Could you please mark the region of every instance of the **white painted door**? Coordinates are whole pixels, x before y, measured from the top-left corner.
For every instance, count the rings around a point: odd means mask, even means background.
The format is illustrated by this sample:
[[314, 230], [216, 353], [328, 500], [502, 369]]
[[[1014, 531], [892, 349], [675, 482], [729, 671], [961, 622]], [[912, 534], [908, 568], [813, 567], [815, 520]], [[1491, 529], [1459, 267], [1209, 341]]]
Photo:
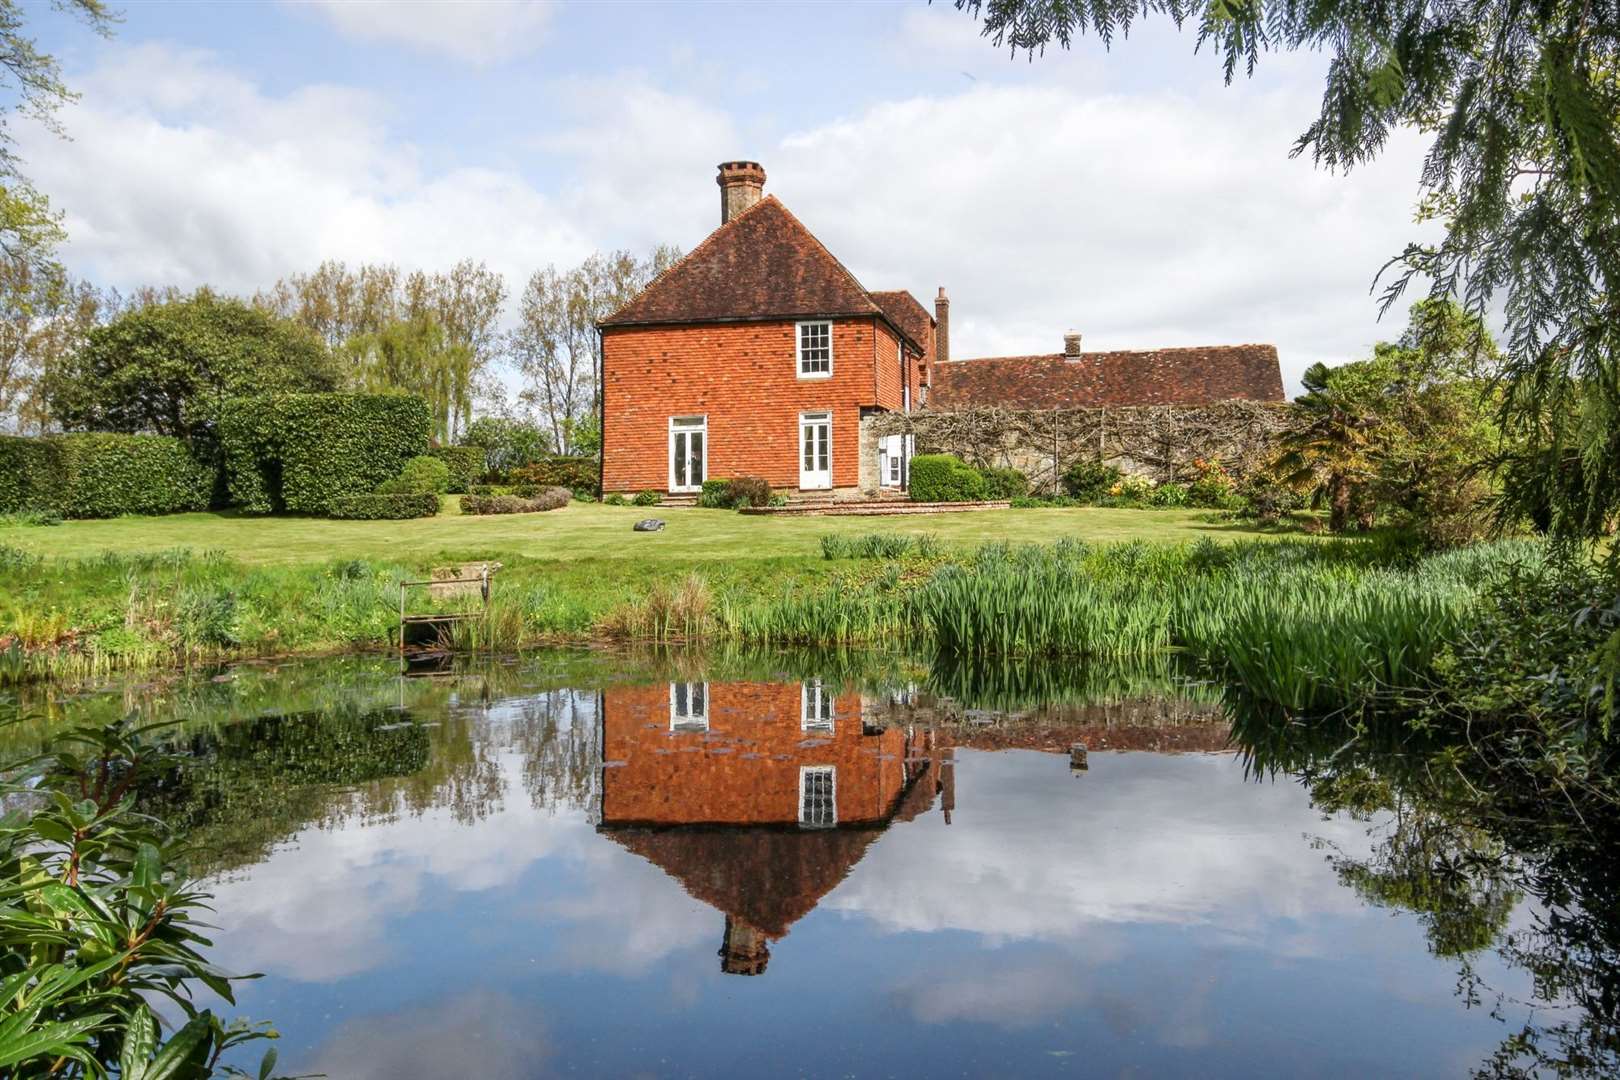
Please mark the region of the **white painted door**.
[[706, 473], [706, 417], [677, 417], [670, 420], [670, 471], [669, 490], [673, 492], [700, 492]]
[[830, 413], [801, 413], [800, 422], [801, 471], [800, 489], [830, 489], [832, 485], [830, 462], [831, 422]]

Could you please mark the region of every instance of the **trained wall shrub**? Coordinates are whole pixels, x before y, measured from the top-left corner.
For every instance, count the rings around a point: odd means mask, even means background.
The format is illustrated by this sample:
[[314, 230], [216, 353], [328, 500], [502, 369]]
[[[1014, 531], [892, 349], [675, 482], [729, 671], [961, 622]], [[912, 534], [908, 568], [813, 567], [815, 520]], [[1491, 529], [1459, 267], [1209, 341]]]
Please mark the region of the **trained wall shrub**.
[[327, 516], [337, 519], [358, 520], [397, 520], [435, 516], [440, 508], [439, 495], [429, 492], [416, 493], [348, 495], [332, 499]]
[[515, 484], [528, 484], [544, 487], [561, 486], [581, 495], [597, 498], [600, 494], [600, 467], [596, 458], [582, 456], [552, 456], [510, 472], [510, 481]]
[[910, 497], [915, 502], [950, 502], [979, 501], [986, 498], [986, 486], [983, 474], [953, 455], [931, 454], [914, 456], [911, 463]]
[[95, 518], [134, 514], [163, 514], [207, 509], [213, 484], [213, 470], [197, 460], [182, 440], [166, 436], [99, 433], [59, 435], [35, 439], [8, 437], [0, 440], [0, 513], [21, 510], [48, 510], [70, 518]]
[[449, 493], [456, 494], [467, 493], [472, 485], [479, 481], [485, 469], [485, 449], [479, 446], [432, 447], [427, 454], [444, 462], [449, 471]]
[[339, 497], [371, 494], [380, 483], [397, 475], [408, 459], [426, 453], [431, 424], [429, 408], [423, 400], [411, 396], [333, 393], [232, 399], [223, 408], [220, 431], [231, 500], [245, 511], [259, 513], [286, 511], [326, 515]]
[[565, 487], [552, 487], [531, 498], [527, 498], [511, 495], [491, 495], [487, 496], [469, 495], [462, 496], [460, 503], [463, 514], [479, 515], [540, 512], [561, 508], [567, 505], [573, 494]]

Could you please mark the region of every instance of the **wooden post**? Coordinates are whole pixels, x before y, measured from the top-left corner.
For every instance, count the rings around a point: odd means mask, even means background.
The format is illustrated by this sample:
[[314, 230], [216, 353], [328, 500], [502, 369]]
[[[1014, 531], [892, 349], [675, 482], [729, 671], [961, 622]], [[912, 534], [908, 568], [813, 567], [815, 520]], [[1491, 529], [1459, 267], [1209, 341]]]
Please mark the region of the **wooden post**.
[[1084, 742], [1071, 743], [1070, 754], [1070, 763], [1071, 771], [1078, 772], [1087, 771], [1089, 767], [1087, 757], [1087, 748]]

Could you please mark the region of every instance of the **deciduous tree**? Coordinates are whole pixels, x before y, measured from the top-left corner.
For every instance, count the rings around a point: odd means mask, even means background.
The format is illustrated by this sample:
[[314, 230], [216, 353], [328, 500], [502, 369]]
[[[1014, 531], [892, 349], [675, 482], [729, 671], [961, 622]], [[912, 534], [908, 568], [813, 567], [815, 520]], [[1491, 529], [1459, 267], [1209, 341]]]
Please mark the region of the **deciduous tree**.
[[662, 245], [641, 260], [626, 250], [594, 255], [568, 272], [549, 266], [531, 275], [521, 299], [518, 326], [510, 336], [510, 351], [525, 380], [524, 397], [538, 409], [551, 431], [554, 444], [562, 454], [580, 452], [591, 439], [599, 402], [600, 335], [596, 324], [623, 305], [680, 256], [676, 249]]

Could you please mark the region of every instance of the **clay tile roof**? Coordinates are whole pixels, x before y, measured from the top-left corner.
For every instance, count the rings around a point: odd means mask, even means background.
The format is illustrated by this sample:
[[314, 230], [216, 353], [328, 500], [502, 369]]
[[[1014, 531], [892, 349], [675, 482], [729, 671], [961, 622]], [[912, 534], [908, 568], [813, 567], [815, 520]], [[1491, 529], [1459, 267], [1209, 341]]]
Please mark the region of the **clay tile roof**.
[[773, 196], [768, 196], [717, 229], [624, 306], [601, 323], [603, 327], [822, 316], [882, 315], [881, 309], [849, 271]]
[[1150, 405], [1198, 405], [1238, 399], [1266, 402], [1285, 401], [1276, 347], [1265, 343], [1136, 351], [1087, 352], [1071, 362], [1062, 353], [947, 361], [934, 366], [930, 406], [945, 409], [992, 405], [1035, 408]]
[[902, 290], [874, 291], [869, 294], [894, 326], [910, 339], [912, 344], [921, 349], [931, 334], [935, 320], [927, 308], [908, 291]]

